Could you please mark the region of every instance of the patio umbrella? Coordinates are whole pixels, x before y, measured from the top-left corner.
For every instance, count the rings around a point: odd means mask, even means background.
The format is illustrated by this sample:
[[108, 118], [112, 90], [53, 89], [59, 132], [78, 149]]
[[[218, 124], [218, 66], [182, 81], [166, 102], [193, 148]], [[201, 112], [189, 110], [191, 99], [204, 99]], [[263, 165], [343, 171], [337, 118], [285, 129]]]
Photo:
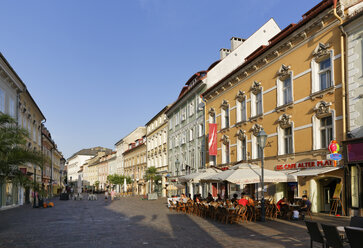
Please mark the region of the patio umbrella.
[[[202, 178], [201, 180], [206, 181], [218, 181], [216, 182], [227, 181], [236, 184], [248, 184], [259, 183], [261, 180], [261, 168], [258, 166], [250, 164], [239, 164], [234, 166], [230, 169], [213, 175]], [[296, 182], [297, 180], [296, 176], [290, 175], [280, 172], [264, 169], [264, 182], [270, 183], [285, 182]]]
[[186, 182], [193, 181], [194, 183], [198, 183], [200, 180], [202, 178], [214, 175], [221, 171], [222, 170], [220, 170], [216, 168], [209, 168], [205, 170], [207, 171], [194, 173], [184, 176], [180, 177], [179, 180], [181, 182]]

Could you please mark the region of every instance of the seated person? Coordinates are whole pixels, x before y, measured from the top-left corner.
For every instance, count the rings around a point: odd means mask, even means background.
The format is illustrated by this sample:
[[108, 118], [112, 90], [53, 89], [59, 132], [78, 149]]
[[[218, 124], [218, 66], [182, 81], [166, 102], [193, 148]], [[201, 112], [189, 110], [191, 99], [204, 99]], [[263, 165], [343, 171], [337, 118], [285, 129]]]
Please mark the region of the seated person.
[[278, 201], [277, 204], [277, 208], [280, 210], [282, 217], [286, 217], [287, 213], [288, 213], [289, 209], [288, 201], [287, 201], [286, 197], [284, 197]]
[[238, 203], [238, 198], [237, 200], [238, 195], [237, 194], [233, 194], [233, 199], [232, 197], [231, 201], [233, 204], [235, 203]]
[[301, 207], [299, 211], [302, 216], [302, 220], [304, 220], [306, 212], [310, 210], [311, 206], [311, 202], [308, 199], [307, 195], [303, 195], [302, 198], [302, 203]]
[[208, 197], [206, 199], [207, 203], [213, 202], [214, 200], [211, 194], [212, 193], [208, 193]]
[[254, 200], [252, 197], [248, 197], [248, 205], [253, 206], [255, 205]]
[[220, 195], [221, 194], [217, 194], [217, 200], [215, 201], [220, 202], [222, 202], [223, 201]]
[[248, 202], [249, 203], [247, 199], [246, 200], [246, 196], [245, 193], [241, 193], [241, 198], [238, 202], [238, 204], [243, 206], [247, 206]]

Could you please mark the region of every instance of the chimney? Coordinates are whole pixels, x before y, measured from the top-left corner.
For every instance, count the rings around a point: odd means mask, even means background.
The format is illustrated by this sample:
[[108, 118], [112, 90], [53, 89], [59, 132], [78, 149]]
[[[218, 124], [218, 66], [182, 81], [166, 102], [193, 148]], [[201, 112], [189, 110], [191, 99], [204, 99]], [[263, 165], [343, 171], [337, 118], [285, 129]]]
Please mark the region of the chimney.
[[220, 58], [221, 60], [225, 58], [227, 55], [228, 57], [228, 54], [232, 51], [230, 49], [222, 48], [220, 50]]
[[235, 37], [233, 37], [229, 40], [231, 41], [231, 51], [233, 51], [245, 41], [246, 40], [241, 38]]

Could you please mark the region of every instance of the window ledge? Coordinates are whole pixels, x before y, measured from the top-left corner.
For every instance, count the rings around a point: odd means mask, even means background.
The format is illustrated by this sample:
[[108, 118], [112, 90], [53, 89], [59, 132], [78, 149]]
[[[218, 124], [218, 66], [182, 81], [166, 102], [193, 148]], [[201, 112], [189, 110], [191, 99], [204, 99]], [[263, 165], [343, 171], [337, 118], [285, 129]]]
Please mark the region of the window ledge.
[[230, 127], [229, 126], [221, 129], [220, 130], [219, 132], [223, 132], [228, 131]]
[[260, 115], [256, 115], [252, 117], [250, 117], [250, 121], [256, 121], [258, 119], [263, 119], [263, 114], [258, 114]]
[[281, 111], [286, 111], [289, 107], [289, 109], [293, 108], [294, 104], [294, 103], [292, 100], [291, 102], [277, 107], [275, 109], [277, 113]]
[[242, 120], [244, 121], [240, 121], [236, 123], [235, 124], [236, 127], [241, 127], [243, 125], [247, 125], [248, 121], [249, 120]]
[[315, 98], [322, 98], [325, 96], [323, 95], [329, 94], [333, 94], [335, 90], [336, 86], [334, 85], [332, 86], [331, 86], [327, 88], [310, 94], [310, 98], [313, 100], [315, 100]]
[[288, 159], [293, 159], [291, 160], [295, 159], [295, 153], [290, 153], [288, 154], [282, 154], [277, 156], [278, 161], [282, 160], [285, 161]]

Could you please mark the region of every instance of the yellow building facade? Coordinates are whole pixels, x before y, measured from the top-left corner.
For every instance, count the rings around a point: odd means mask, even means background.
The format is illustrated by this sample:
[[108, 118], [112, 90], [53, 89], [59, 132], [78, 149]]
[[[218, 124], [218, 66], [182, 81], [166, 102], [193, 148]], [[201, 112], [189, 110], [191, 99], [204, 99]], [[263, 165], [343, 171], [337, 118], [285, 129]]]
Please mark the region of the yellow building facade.
[[[333, 13], [332, 1], [324, 1], [305, 14], [299, 23], [290, 25], [270, 40], [268, 46], [263, 46], [247, 57], [245, 63], [204, 93], [203, 96], [206, 102], [206, 123], [216, 123], [218, 128], [217, 141], [218, 148], [217, 157], [209, 156], [208, 166], [229, 167], [241, 161], [260, 165], [262, 155], [257, 143], [257, 136], [262, 128], [268, 134], [267, 145], [264, 151], [265, 169], [289, 172], [311, 168], [318, 168], [307, 176], [297, 176], [298, 183], [285, 183], [269, 184], [264, 194], [278, 200], [283, 196], [294, 198], [307, 194], [313, 203], [312, 212], [329, 211], [329, 201], [337, 184], [344, 183], [344, 170], [338, 166], [334, 168], [331, 162], [326, 160], [326, 156], [329, 152], [327, 148], [331, 140], [336, 139], [340, 144], [343, 136], [341, 57], [339, 22]], [[258, 191], [259, 185], [241, 185], [241, 190], [251, 194]], [[206, 124], [206, 134], [210, 129]]]
[[123, 153], [124, 159], [124, 169], [125, 175], [131, 177], [132, 181], [132, 184], [128, 186], [128, 191], [136, 195], [142, 195], [146, 194], [146, 182], [144, 179], [144, 177], [147, 166], [146, 153], [147, 155], [146, 142], [146, 137], [143, 137], [128, 145], [128, 149]]

